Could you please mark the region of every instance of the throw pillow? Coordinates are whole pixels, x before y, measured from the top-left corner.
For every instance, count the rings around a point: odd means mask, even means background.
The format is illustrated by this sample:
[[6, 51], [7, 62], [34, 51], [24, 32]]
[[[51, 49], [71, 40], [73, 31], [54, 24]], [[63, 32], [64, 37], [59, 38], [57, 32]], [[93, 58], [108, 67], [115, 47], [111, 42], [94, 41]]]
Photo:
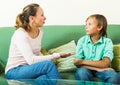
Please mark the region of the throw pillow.
[[1, 62], [0, 60], [0, 74], [4, 72], [4, 66]]
[[[57, 64], [56, 62], [58, 69], [58, 71], [61, 72], [68, 72], [75, 71], [77, 67], [74, 65], [73, 60], [75, 58], [75, 54], [70, 56], [69, 56], [65, 58], [60, 58], [56, 60]], [[48, 52], [50, 53], [54, 53], [54, 52], [58, 53], [62, 52], [67, 53], [75, 53], [76, 47], [75, 41], [73, 40], [65, 44], [55, 48], [49, 50]]]
[[41, 48], [41, 53], [44, 55], [49, 55], [48, 51], [44, 48]]
[[116, 44], [116, 46], [115, 44], [113, 49], [114, 57], [111, 64], [111, 67], [115, 69], [115, 71], [120, 71], [120, 44]]
[[115, 44], [113, 48], [114, 55], [116, 56], [120, 56], [120, 44]]
[[[49, 55], [50, 54], [45, 48], [41, 48], [41, 53], [44, 55]], [[57, 61], [55, 60], [52, 60], [56, 65]]]

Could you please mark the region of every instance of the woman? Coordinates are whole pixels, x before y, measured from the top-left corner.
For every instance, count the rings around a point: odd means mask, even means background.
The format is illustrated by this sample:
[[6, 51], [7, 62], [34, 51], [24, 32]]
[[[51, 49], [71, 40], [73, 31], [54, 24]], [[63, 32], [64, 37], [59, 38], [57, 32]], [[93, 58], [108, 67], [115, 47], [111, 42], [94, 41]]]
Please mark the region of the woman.
[[56, 67], [52, 61], [50, 60], [55, 59], [62, 57], [66, 57], [70, 55], [70, 53], [54, 53], [50, 55], [43, 56], [41, 52], [40, 53], [41, 47], [41, 43], [43, 32], [40, 28], [41, 27], [42, 27], [45, 22], [46, 18], [45, 19], [44, 14], [42, 8], [37, 4], [30, 4], [23, 8], [23, 10], [22, 13], [18, 14], [17, 18], [16, 19], [16, 26], [15, 24], [16, 29], [12, 37], [10, 46], [8, 62], [7, 63], [5, 71], [6, 77], [6, 78], [11, 79], [37, 79], [35, 80], [44, 79], [60, 79], [60, 76]]

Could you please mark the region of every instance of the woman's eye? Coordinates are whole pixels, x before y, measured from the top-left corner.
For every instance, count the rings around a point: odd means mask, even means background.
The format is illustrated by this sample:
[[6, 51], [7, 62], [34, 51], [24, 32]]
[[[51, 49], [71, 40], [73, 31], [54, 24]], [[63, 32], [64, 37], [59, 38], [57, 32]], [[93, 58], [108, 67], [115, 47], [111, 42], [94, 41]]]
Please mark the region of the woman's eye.
[[40, 15], [44, 17], [44, 14], [42, 14]]

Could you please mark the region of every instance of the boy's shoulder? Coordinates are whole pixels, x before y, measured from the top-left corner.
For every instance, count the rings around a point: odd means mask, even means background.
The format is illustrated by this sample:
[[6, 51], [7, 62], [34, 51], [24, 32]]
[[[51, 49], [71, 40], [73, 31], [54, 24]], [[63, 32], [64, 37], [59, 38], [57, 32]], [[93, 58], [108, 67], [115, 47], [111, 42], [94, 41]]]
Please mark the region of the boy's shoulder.
[[87, 35], [80, 37], [78, 41], [79, 42], [86, 42], [88, 40], [89, 36]]
[[103, 37], [104, 40], [107, 41], [111, 41], [113, 40], [107, 37]]
[[84, 35], [86, 36], [82, 36], [79, 40], [84, 40], [89, 38], [89, 35]]

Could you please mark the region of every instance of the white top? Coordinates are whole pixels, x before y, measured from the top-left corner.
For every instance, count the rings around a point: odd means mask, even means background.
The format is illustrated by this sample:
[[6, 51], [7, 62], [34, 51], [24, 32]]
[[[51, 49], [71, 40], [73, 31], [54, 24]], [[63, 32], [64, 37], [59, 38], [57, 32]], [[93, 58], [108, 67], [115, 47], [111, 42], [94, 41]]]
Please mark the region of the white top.
[[16, 67], [20, 65], [26, 65], [30, 64], [29, 65], [37, 62], [41, 62], [42, 61], [55, 59], [60, 57], [60, 54], [58, 53], [54, 53], [51, 55], [49, 55], [43, 56], [41, 52], [40, 53], [41, 47], [41, 43], [43, 32], [44, 31], [40, 30], [39, 35], [35, 38], [34, 39], [30, 37], [26, 31], [22, 28], [18, 28], [20, 29], [17, 29], [14, 33], [12, 37], [10, 46], [9, 53], [8, 61], [6, 66], [5, 73], [10, 69], [14, 67]]

